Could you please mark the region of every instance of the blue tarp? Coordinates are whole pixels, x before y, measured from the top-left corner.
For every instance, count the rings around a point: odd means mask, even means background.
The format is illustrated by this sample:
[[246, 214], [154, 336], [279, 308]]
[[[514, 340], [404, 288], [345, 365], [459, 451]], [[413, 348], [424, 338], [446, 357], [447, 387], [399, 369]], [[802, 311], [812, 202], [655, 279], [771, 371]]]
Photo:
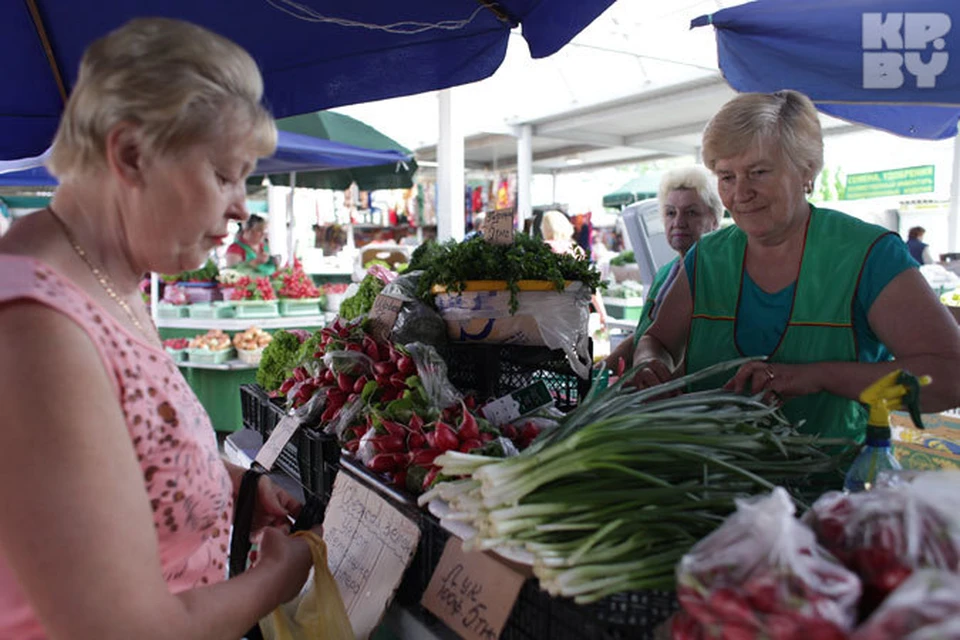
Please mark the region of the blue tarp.
[[[278, 173], [317, 171], [401, 163], [408, 161], [410, 157], [402, 152], [391, 150], [372, 150], [295, 133], [278, 131], [278, 149], [273, 156], [259, 161], [254, 175]], [[13, 164], [0, 162], [0, 186], [52, 186], [58, 183], [42, 166], [16, 171], [4, 173], [4, 166]], [[38, 158], [35, 163], [38, 165], [43, 161]]]
[[[511, 29], [520, 24], [533, 58], [551, 56], [605, 10], [615, 0], [499, 0], [491, 3], [474, 0], [354, 0], [348, 3], [317, 0], [142, 0], [36, 0], [38, 24], [24, 1], [10, 0], [0, 5], [0, 41], [5, 46], [0, 76], [0, 160], [38, 155], [50, 145], [64, 103], [51, 68], [56, 66], [68, 92], [74, 84], [82, 51], [94, 40], [136, 16], [165, 16], [190, 20], [229, 37], [250, 51], [261, 67], [265, 80], [265, 99], [275, 116], [280, 118], [338, 106], [424, 92], [477, 81], [491, 75], [503, 61]], [[53, 65], [45, 53], [41, 31], [49, 42]]]
[[730, 85], [739, 92], [768, 92], [793, 88], [810, 96], [822, 112], [904, 136], [929, 139], [956, 137], [960, 108], [960, 0], [758, 0], [694, 19], [691, 26], [715, 26], [720, 69]]

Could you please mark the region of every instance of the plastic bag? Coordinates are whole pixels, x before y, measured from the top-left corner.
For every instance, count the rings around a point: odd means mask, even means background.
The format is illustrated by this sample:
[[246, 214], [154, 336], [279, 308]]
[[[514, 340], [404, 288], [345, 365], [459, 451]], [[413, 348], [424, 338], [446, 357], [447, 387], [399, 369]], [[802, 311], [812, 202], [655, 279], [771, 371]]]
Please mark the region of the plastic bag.
[[794, 505], [786, 491], [778, 487], [768, 496], [747, 500], [737, 500], [737, 511], [714, 532], [699, 542], [682, 558], [677, 571], [678, 597], [683, 610], [674, 621], [673, 637], [678, 639], [751, 637], [763, 631], [777, 640], [843, 638], [855, 623], [860, 589], [859, 579], [817, 545], [813, 532], [794, 517]]
[[405, 348], [416, 365], [417, 373], [429, 401], [434, 408], [441, 410], [460, 402], [462, 395], [449, 381], [446, 362], [440, 356], [434, 347], [420, 343], [405, 344]]
[[309, 543], [313, 558], [312, 581], [308, 580], [305, 588], [296, 598], [274, 610], [270, 615], [260, 620], [259, 625], [265, 640], [354, 640], [355, 636], [337, 584], [328, 566], [326, 546], [322, 538], [310, 531], [301, 531], [292, 535], [302, 537]]
[[929, 640], [945, 638], [960, 638], [960, 575], [938, 570], [929, 569], [917, 571], [888, 597], [877, 611], [851, 636], [851, 640]]
[[393, 343], [404, 344], [418, 342], [440, 348], [447, 343], [447, 331], [446, 324], [438, 312], [417, 297], [417, 290], [422, 271], [406, 273], [385, 287], [383, 293], [404, 301], [394, 324], [390, 338]]
[[[562, 349], [573, 371], [581, 378], [588, 379], [592, 363], [589, 353], [588, 319], [591, 290], [580, 282], [573, 282], [563, 291], [522, 291], [517, 294], [518, 308], [512, 315], [509, 310], [510, 292], [472, 292], [440, 294], [435, 297], [435, 302], [445, 322], [461, 326], [460, 333], [474, 339], [516, 344], [542, 344], [552, 349]], [[522, 320], [525, 316], [532, 319], [535, 326], [532, 330], [525, 330]], [[482, 328], [479, 334], [471, 333], [469, 329], [478, 323]], [[536, 337], [529, 333], [540, 333]]]
[[863, 583], [861, 614], [869, 614], [917, 568], [934, 568], [957, 572], [960, 568], [960, 471], [922, 472], [906, 482], [902, 477], [896, 482], [864, 493], [846, 494], [835, 492], [824, 494], [803, 517], [816, 534], [820, 543], [849, 568], [859, 575]]
[[371, 374], [373, 361], [369, 356], [359, 351], [352, 351], [343, 350], [339, 351], [330, 351], [324, 354], [322, 360], [324, 367], [336, 374], [344, 373], [351, 376], [357, 377], [361, 375], [367, 375]]

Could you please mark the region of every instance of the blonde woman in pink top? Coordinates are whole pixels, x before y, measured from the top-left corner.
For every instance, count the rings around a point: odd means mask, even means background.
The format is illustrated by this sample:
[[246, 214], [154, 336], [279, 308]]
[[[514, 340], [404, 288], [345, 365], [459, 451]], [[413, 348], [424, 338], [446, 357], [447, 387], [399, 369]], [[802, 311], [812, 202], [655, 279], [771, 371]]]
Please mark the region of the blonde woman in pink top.
[[0, 639], [238, 639], [260, 618], [298, 593], [312, 564], [306, 542], [288, 537], [280, 528], [299, 507], [284, 493], [262, 479], [254, 526], [264, 528], [257, 565], [235, 579], [225, 580], [233, 500], [242, 471], [221, 462], [209, 418], [165, 352], [138, 294], [138, 283], [145, 272], [173, 273], [197, 267], [226, 238], [229, 221], [245, 221], [245, 180], [259, 157], [271, 154], [277, 141], [273, 120], [260, 104], [263, 84], [254, 60], [234, 43], [193, 25], [163, 18], [134, 21], [94, 43], [87, 51], [54, 142], [50, 168], [61, 182], [50, 207], [18, 221], [0, 241], [0, 404], [3, 409], [0, 498]]

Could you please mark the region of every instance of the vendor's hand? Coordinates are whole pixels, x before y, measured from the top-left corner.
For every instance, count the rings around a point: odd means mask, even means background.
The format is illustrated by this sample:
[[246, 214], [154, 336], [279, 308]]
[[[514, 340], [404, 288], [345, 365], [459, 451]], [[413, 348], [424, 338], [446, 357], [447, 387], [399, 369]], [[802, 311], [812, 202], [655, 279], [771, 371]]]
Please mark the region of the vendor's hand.
[[[256, 565], [262, 565], [276, 569], [283, 577], [278, 582], [280, 602], [287, 602], [298, 595], [309, 574], [313, 561], [311, 550], [306, 540], [292, 537], [276, 528], [265, 528], [259, 543]], [[315, 527], [312, 531], [322, 536], [322, 527]]]
[[297, 517], [301, 511], [302, 505], [281, 488], [274, 483], [269, 476], [262, 476], [257, 483], [258, 491], [252, 526], [252, 531], [256, 532], [265, 527], [274, 527], [289, 532], [290, 526], [288, 516]]
[[673, 374], [661, 360], [654, 358], [650, 358], [636, 363], [640, 368], [633, 379], [629, 384], [639, 389], [649, 388], [669, 381], [673, 379]]
[[764, 391], [764, 402], [777, 403], [785, 399], [821, 392], [815, 365], [772, 364], [761, 360], [744, 364], [723, 388], [738, 393], [756, 394]]

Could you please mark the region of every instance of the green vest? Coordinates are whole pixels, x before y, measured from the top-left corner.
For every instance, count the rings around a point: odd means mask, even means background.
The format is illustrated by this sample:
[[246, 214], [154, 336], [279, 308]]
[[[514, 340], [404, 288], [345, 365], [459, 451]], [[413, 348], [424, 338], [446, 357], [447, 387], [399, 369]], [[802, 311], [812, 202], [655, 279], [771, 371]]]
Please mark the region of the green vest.
[[[248, 264], [257, 257], [257, 253], [252, 247], [239, 240], [234, 241], [245, 252], [243, 262], [235, 267], [236, 270], [256, 276], [269, 276], [276, 272], [276, 267], [272, 262], [268, 262], [255, 266]], [[267, 245], [264, 245], [265, 250]]]
[[[788, 324], [779, 344], [769, 356], [769, 362], [801, 364], [828, 361], [857, 362], [859, 353], [853, 322], [853, 306], [862, 269], [870, 248], [889, 231], [838, 212], [811, 206], [799, 274]], [[692, 296], [694, 304], [686, 358], [689, 372], [695, 372], [713, 364], [744, 356], [735, 340], [737, 313], [748, 237], [739, 228], [732, 226], [702, 238], [696, 249]], [[857, 402], [822, 392], [789, 400], [784, 407], [784, 414], [795, 424], [805, 421], [800, 431], [830, 437], [840, 437], [863, 441], [867, 411]], [[725, 384], [730, 374], [702, 383], [698, 388], [714, 388]]]
[[678, 256], [671, 261], [664, 265], [656, 272], [646, 297], [641, 311], [641, 315], [636, 328], [633, 339], [635, 347], [642, 336], [652, 324], [654, 320], [653, 314], [654, 310], [654, 303], [659, 291], [662, 287], [675, 263], [681, 258]]

